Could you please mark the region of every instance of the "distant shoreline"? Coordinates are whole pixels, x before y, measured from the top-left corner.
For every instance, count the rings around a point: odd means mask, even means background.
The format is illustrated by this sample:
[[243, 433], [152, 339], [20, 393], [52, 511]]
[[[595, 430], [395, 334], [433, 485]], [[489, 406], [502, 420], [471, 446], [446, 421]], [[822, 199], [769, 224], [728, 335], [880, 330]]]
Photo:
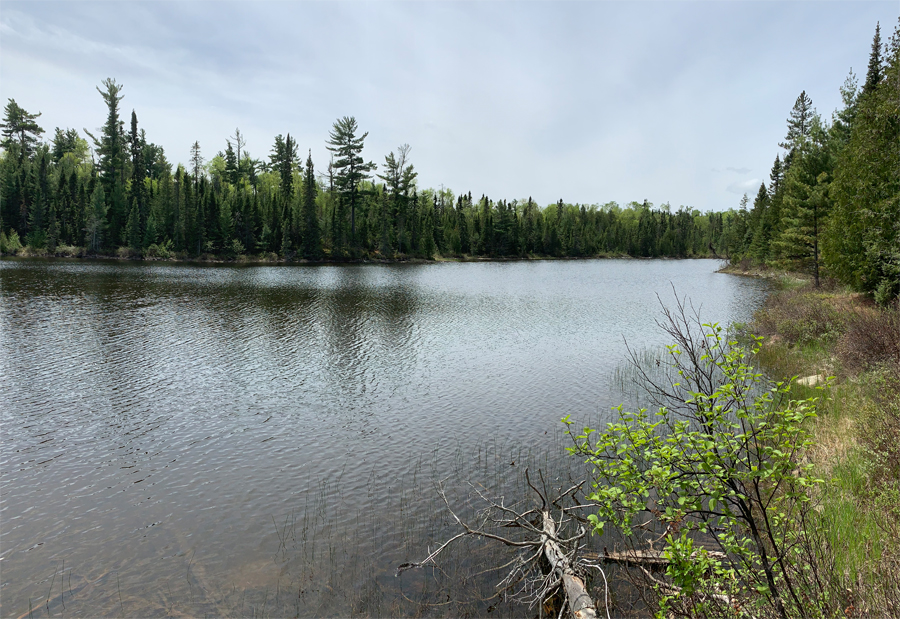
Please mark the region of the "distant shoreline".
[[[311, 266], [326, 265], [393, 264], [483, 263], [492, 262], [571, 261], [617, 259], [649, 261], [650, 260], [693, 260], [697, 259], [722, 261], [722, 257], [706, 256], [673, 256], [639, 257], [622, 254], [602, 254], [587, 256], [498, 256], [494, 257], [476, 256], [437, 256], [433, 258], [412, 257], [394, 258], [328, 258], [317, 260], [284, 258], [274, 254], [262, 255], [240, 255], [232, 258], [207, 254], [195, 257], [176, 257], [140, 256], [121, 252], [117, 254], [87, 254], [82, 251], [76, 252], [69, 251], [52, 253], [27, 250], [11, 254], [0, 254], [0, 259], [83, 260], [135, 262], [150, 264], [159, 263], [183, 263], [244, 266], [259, 265]], [[734, 274], [744, 274], [727, 266], [716, 271]]]

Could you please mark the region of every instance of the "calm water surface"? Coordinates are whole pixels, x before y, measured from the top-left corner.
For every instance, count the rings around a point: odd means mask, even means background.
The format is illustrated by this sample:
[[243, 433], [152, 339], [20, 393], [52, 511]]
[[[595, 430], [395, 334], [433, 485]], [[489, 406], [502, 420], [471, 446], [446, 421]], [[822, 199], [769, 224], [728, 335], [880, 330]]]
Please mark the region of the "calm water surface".
[[[74, 616], [438, 614], [460, 612], [459, 608], [429, 606], [441, 586], [441, 573], [392, 575], [397, 564], [420, 558], [452, 529], [435, 497], [433, 482], [501, 484], [528, 460], [554, 460], [561, 450], [559, 417], [595, 420], [623, 399], [610, 380], [624, 359], [625, 341], [639, 349], [667, 343], [653, 323], [675, 290], [699, 303], [705, 320], [746, 321], [766, 294], [765, 282], [715, 273], [717, 261], [591, 261], [334, 266], [213, 266], [1, 260], [0, 281], [0, 615]], [[486, 602], [470, 612], [487, 612]]]

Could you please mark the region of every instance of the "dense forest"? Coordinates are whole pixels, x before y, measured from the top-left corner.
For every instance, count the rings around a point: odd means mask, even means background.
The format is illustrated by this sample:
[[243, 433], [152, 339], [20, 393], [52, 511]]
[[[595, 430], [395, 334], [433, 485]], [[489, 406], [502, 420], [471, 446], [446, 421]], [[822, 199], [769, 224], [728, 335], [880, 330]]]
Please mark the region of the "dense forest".
[[47, 144], [37, 113], [28, 112], [10, 98], [4, 110], [0, 167], [0, 252], [195, 258], [249, 255], [315, 260], [432, 258], [438, 256], [513, 258], [543, 256], [715, 257], [808, 270], [818, 279], [820, 271], [887, 301], [897, 296], [900, 284], [900, 27], [885, 45], [877, 26], [865, 81], [861, 89], [852, 71], [841, 89], [843, 105], [828, 122], [816, 112], [809, 97], [802, 91], [788, 117], [786, 136], [771, 169], [770, 184], [762, 184], [753, 199], [745, 195], [738, 208], [717, 212], [639, 202], [584, 205], [563, 202], [541, 206], [529, 198], [508, 200], [419, 187], [408, 144], [401, 146], [378, 166], [362, 157], [366, 136], [353, 117], [339, 118], [325, 140], [332, 157], [323, 174], [317, 172], [310, 154], [304, 161], [291, 134], [276, 136], [268, 159], [252, 158], [239, 128], [225, 140], [225, 148], [207, 161], [195, 141], [187, 166], [170, 164], [162, 147], [149, 141], [133, 110], [127, 128], [122, 113], [123, 86], [110, 78], [97, 87], [108, 113], [99, 135], [57, 128]]

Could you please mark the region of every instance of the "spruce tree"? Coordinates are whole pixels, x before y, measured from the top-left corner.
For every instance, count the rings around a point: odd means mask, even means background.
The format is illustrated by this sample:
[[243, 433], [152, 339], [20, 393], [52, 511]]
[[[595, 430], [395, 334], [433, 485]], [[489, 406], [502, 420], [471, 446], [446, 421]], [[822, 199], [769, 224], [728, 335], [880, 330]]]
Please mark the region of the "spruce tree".
[[886, 303], [900, 295], [900, 151], [897, 147], [900, 142], [900, 18], [888, 47], [882, 82], [868, 95], [860, 97], [857, 111], [849, 140], [837, 159], [831, 191], [834, 207], [829, 230], [825, 237], [824, 260], [830, 271], [841, 281], [857, 289], [874, 295], [879, 302]]
[[767, 214], [769, 205], [769, 194], [764, 183], [761, 183], [759, 190], [755, 199], [750, 218], [750, 225], [748, 231], [750, 238], [748, 253], [753, 258], [758, 261], [764, 261], [767, 255], [770, 237]]
[[882, 48], [880, 30], [880, 22], [876, 24], [876, 29], [872, 44], [866, 79], [862, 91], [865, 96], [875, 91], [882, 79], [882, 61], [881, 54]]
[[132, 166], [132, 173], [130, 189], [131, 194], [128, 220], [126, 224], [126, 235], [128, 244], [134, 251], [141, 251], [148, 212], [144, 181], [146, 171], [144, 163], [143, 150], [144, 145], [142, 135], [138, 130], [138, 120], [134, 109], [132, 113], [129, 140], [131, 146]]
[[306, 163], [304, 174], [301, 212], [303, 227], [302, 233], [303, 251], [303, 256], [308, 259], [317, 259], [321, 257], [321, 234], [316, 206], [317, 188], [313, 163], [310, 149]]
[[102, 183], [95, 182], [93, 191], [89, 207], [86, 215], [85, 222], [86, 244], [90, 250], [96, 252], [101, 248], [103, 240], [103, 233], [106, 227], [107, 206]]
[[809, 268], [814, 277], [816, 288], [820, 284], [821, 244], [826, 218], [830, 209], [829, 186], [833, 169], [833, 164], [827, 142], [827, 133], [817, 116], [811, 120], [810, 139], [801, 138], [795, 150], [795, 160], [785, 176], [784, 203], [781, 228], [777, 243], [780, 257], [791, 267]]
[[190, 160], [192, 173], [195, 184], [199, 184], [202, 174], [204, 161], [201, 152], [201, 148], [198, 141], [195, 141], [190, 150]]
[[230, 141], [228, 141], [224, 155], [226, 178], [232, 185], [236, 186], [238, 182], [239, 178], [238, 162], [234, 150]]

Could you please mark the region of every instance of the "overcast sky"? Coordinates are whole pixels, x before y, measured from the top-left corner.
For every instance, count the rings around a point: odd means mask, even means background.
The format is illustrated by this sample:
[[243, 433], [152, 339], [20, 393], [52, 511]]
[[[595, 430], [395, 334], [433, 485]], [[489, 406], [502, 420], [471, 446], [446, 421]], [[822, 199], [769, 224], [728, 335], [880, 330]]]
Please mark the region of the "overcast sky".
[[109, 76], [124, 84], [122, 110], [126, 123], [133, 108], [150, 141], [163, 146], [171, 162], [187, 162], [191, 144], [197, 139], [206, 158], [214, 156], [239, 126], [253, 157], [268, 157], [276, 134], [292, 134], [304, 155], [309, 148], [319, 172], [327, 166], [326, 138], [335, 118], [354, 115], [368, 135], [364, 157], [379, 164], [399, 145], [408, 142], [421, 187], [444, 187], [499, 199], [534, 197], [542, 206], [560, 199], [574, 203], [643, 200], [717, 211], [737, 206], [745, 190], [752, 195], [768, 174], [795, 98], [804, 88], [827, 119], [840, 103], [839, 88], [852, 68], [863, 82], [876, 22], [880, 20], [885, 41], [897, 25], [900, 2], [835, 2], [272, 2], [4, 2], [0, 4], [0, 100], [14, 99], [29, 112], [39, 112], [49, 140], [55, 127], [96, 130], [104, 123], [106, 109], [95, 87]]

